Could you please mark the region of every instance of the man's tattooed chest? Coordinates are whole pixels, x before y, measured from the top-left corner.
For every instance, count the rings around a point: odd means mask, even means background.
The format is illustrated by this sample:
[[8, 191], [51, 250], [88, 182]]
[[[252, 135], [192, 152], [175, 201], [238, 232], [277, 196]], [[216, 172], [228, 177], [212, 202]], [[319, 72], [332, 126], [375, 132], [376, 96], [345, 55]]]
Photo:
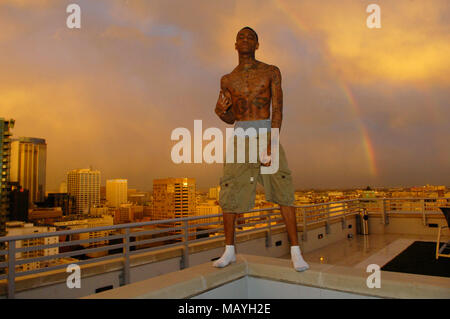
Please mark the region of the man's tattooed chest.
[[268, 79], [254, 78], [244, 79], [246, 78], [239, 78], [231, 83], [231, 92], [234, 98], [235, 109], [237, 110], [239, 114], [244, 114], [251, 110], [261, 110], [270, 106], [270, 94], [269, 81]]
[[233, 95], [237, 95], [242, 96], [248, 98], [252, 98], [269, 93], [270, 93], [269, 88], [269, 84], [270, 82], [268, 78], [261, 77], [259, 74], [246, 76], [245, 72], [244, 74], [240, 76], [233, 79], [230, 84], [231, 92]]

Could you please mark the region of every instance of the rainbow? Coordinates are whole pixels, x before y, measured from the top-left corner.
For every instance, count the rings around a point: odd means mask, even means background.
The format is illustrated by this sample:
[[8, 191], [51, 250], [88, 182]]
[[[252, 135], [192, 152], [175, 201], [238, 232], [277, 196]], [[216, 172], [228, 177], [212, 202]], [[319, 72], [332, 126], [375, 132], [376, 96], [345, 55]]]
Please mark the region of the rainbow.
[[[368, 163], [370, 175], [377, 178], [378, 173], [374, 149], [367, 129], [361, 119], [360, 107], [346, 82], [337, 74], [335, 73], [336, 80], [340, 88], [347, 100], [353, 114], [357, 121], [358, 127], [361, 134], [361, 139]], [[284, 2], [284, 0], [273, 0], [278, 9], [286, 15], [301, 32], [306, 33], [311, 32], [304, 22], [298, 17], [294, 13]], [[330, 55], [324, 50], [319, 50], [319, 52], [328, 64], [332, 66], [332, 61]]]
[[368, 159], [369, 164], [369, 168], [371, 175], [375, 177], [378, 175], [375, 158], [375, 154], [374, 149], [367, 130], [363, 123], [361, 119], [360, 112], [360, 108], [350, 89], [346, 83], [339, 79], [339, 83], [342, 90], [344, 92], [347, 99], [348, 100], [354, 114], [357, 119], [358, 126], [362, 136], [362, 141], [365, 152]]

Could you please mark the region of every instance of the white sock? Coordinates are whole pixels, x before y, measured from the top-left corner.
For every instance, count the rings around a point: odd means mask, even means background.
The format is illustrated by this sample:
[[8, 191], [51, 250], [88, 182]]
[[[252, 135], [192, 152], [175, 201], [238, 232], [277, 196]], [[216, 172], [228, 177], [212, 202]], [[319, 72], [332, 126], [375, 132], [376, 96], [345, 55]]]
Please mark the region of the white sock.
[[291, 246], [291, 258], [294, 265], [294, 268], [298, 271], [304, 271], [310, 268], [309, 267], [309, 266], [305, 261], [302, 256], [299, 246]]
[[236, 262], [235, 249], [234, 245], [226, 245], [225, 247], [225, 251], [223, 254], [220, 259], [216, 260], [213, 264], [214, 267], [218, 267], [221, 268], [226, 266], [232, 262]]

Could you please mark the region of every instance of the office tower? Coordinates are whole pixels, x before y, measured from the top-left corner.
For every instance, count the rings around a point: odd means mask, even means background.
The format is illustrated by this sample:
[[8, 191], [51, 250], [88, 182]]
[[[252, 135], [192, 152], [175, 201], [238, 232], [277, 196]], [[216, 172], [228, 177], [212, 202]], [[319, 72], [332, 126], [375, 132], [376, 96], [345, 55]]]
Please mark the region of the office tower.
[[142, 220], [144, 217], [144, 206], [140, 205], [133, 205], [132, 208], [132, 221], [134, 221], [134, 222]]
[[108, 206], [114, 207], [118, 207], [122, 204], [127, 204], [127, 179], [111, 179], [106, 181], [106, 199]]
[[[196, 210], [196, 190], [195, 179], [189, 178], [169, 178], [167, 179], [159, 179], [153, 181], [153, 218], [157, 220], [178, 218], [195, 216]], [[159, 227], [176, 227], [182, 225], [182, 223], [174, 223], [162, 225]], [[175, 231], [176, 235], [181, 231]], [[194, 222], [189, 222], [190, 226]]]
[[144, 215], [144, 207], [139, 205], [136, 205], [129, 203], [125, 204], [121, 204], [119, 208], [116, 209], [115, 216], [115, 224], [119, 224], [126, 223], [135, 222], [143, 219]]
[[19, 137], [21, 138], [11, 140], [11, 174], [10, 178], [12, 182], [18, 182], [25, 189], [29, 190], [29, 199], [30, 207], [33, 207], [33, 202], [43, 202], [45, 198], [46, 176], [46, 169], [47, 145], [45, 139], [26, 137]]
[[[13, 119], [9, 120], [3, 119], [5, 118], [0, 118], [0, 237], [6, 235], [6, 223], [9, 211], [9, 189], [10, 173], [11, 139], [11, 130], [14, 126], [15, 121]], [[0, 242], [0, 249], [4, 249], [4, 244]], [[0, 258], [0, 262], [4, 261], [4, 257], [3, 254]]]
[[64, 216], [72, 215], [76, 213], [75, 198], [75, 197], [67, 193], [48, 193], [47, 197], [43, 206], [44, 207], [61, 207]]
[[100, 171], [96, 170], [86, 169], [77, 169], [67, 172], [67, 186], [69, 194], [75, 197], [75, 210], [76, 214], [89, 214], [89, 208], [93, 206], [98, 206], [100, 203], [100, 184], [101, 176]]
[[131, 208], [132, 204], [123, 204], [118, 208], [117, 209], [115, 215], [115, 224], [117, 224], [130, 223], [132, 220], [132, 216]]
[[60, 185], [59, 189], [59, 193], [67, 193], [67, 182], [63, 181], [65, 182], [61, 182]]
[[153, 217], [153, 202], [151, 205], [147, 206], [143, 206], [143, 216], [151, 219], [155, 219]]
[[178, 218], [192, 216], [196, 210], [195, 203], [196, 196], [195, 189], [195, 179], [189, 178], [170, 178], [166, 179], [158, 179], [153, 181], [154, 212], [155, 219], [163, 219]]
[[9, 210], [9, 220], [14, 221], [21, 221], [26, 222], [28, 221], [29, 195], [29, 191], [21, 187], [18, 182], [11, 182], [10, 185], [11, 187], [9, 197], [10, 197]]
[[150, 201], [150, 193], [148, 192], [143, 191], [139, 191], [136, 189], [128, 189], [128, 202], [133, 203], [137, 205], [148, 205], [148, 204]]
[[213, 187], [209, 189], [209, 198], [217, 200], [219, 200], [220, 186], [216, 186], [218, 187]]

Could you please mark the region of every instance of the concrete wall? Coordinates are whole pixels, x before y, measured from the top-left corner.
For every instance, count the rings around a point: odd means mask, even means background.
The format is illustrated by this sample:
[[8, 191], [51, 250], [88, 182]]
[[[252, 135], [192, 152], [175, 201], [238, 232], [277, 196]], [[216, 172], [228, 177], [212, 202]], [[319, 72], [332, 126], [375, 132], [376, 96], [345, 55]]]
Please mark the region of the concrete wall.
[[381, 299], [373, 296], [367, 296], [327, 289], [307, 286], [253, 277], [249, 276], [245, 277], [198, 295], [190, 299]]
[[[81, 280], [81, 288], [77, 289], [78, 288], [69, 289], [67, 286], [65, 281], [63, 282], [53, 284], [22, 291], [16, 293], [15, 298], [20, 299], [36, 299], [34, 298], [43, 299], [70, 299], [82, 297], [88, 293], [95, 293], [96, 289], [103, 287], [112, 285], [115, 288], [119, 287], [119, 279], [122, 275], [122, 271], [115, 271], [113, 272], [108, 272], [101, 275], [88, 277], [83, 277]], [[5, 299], [5, 296], [1, 297]]]

